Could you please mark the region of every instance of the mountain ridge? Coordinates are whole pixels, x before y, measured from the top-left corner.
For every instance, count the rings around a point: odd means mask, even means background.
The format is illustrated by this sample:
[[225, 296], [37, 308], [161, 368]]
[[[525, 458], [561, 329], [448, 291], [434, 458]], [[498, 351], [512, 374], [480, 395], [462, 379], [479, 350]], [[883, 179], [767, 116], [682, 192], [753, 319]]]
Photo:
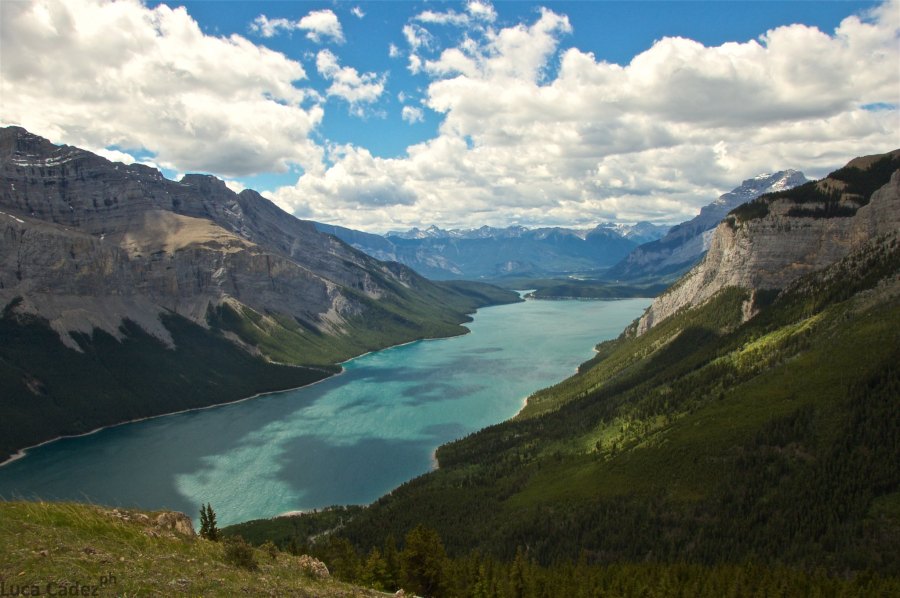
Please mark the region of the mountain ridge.
[[[732, 209], [726, 219], [714, 229], [709, 250], [702, 262], [675, 285], [657, 298], [637, 324], [639, 334], [683, 308], [701, 304], [726, 287], [736, 287], [756, 291], [784, 288], [803, 275], [836, 262], [872, 239], [882, 235], [896, 235], [900, 227], [900, 174], [893, 168], [900, 168], [900, 149], [887, 154], [858, 158], [821, 180], [787, 190], [764, 194], [751, 202]], [[854, 176], [863, 176], [880, 161], [893, 165], [878, 175], [872, 185], [876, 187], [863, 202], [857, 195], [847, 198], [840, 193], [834, 202], [826, 194], [808, 199], [809, 193], [822, 189], [842, 189], [847, 185], [839, 178], [841, 172], [856, 171]], [[823, 212], [828, 205], [836, 205], [836, 212], [831, 218]], [[747, 304], [745, 318], [753, 314], [752, 302]], [[868, 164], [864, 170], [852, 164]]]
[[685, 272], [700, 260], [709, 247], [712, 231], [730, 210], [765, 193], [783, 190], [808, 182], [804, 174], [791, 168], [771, 174], [763, 174], [744, 180], [742, 184], [703, 207], [697, 216], [673, 227], [661, 238], [639, 246], [605, 274], [609, 279], [637, 280], [652, 277], [673, 277]]
[[641, 242], [662, 235], [669, 227], [641, 221], [634, 225], [602, 223], [590, 229], [575, 229], [560, 227], [542, 227], [531, 229], [520, 226], [500, 228], [485, 226], [474, 229], [442, 229], [433, 224], [425, 229], [413, 228], [406, 232], [392, 231], [383, 236], [316, 222], [317, 229], [336, 236], [360, 250], [380, 259], [387, 259], [404, 263], [424, 275], [438, 280], [462, 278], [496, 280], [504, 277], [557, 275], [563, 273], [594, 271], [609, 266]]

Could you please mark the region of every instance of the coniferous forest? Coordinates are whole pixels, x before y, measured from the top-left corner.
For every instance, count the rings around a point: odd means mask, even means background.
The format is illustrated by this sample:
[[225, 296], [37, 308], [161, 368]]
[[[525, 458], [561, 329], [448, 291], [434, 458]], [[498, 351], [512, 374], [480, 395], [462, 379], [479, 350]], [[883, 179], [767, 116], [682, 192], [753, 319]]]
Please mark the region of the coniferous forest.
[[[679, 313], [639, 337], [632, 326], [617, 339], [597, 346], [598, 354], [567, 381], [533, 395], [519, 416], [438, 449], [439, 469], [406, 484], [367, 508], [342, 508], [296, 517], [245, 523], [225, 530], [258, 544], [270, 539], [286, 550], [311, 553], [325, 561], [340, 578], [388, 590], [400, 588], [434, 596], [672, 595], [675, 587], [683, 595], [890, 595], [900, 588], [900, 348], [897, 275], [900, 270], [900, 243], [885, 239], [781, 291], [760, 292], [726, 289], [702, 307]], [[741, 313], [749, 301], [759, 313], [742, 324]]]

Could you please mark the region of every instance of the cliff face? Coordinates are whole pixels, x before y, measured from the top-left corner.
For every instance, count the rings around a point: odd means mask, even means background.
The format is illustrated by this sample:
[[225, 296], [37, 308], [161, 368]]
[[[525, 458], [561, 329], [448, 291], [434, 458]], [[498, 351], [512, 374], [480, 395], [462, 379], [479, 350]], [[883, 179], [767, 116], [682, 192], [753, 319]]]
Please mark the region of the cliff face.
[[[441, 291], [405, 267], [381, 263], [286, 213], [254, 191], [231, 192], [220, 179], [203, 175], [186, 175], [179, 183], [165, 178], [156, 170], [145, 166], [114, 163], [75, 147], [57, 146], [18, 127], [0, 129], [0, 307], [18, 298], [16, 312], [45, 317], [69, 347], [78, 349], [69, 332], [90, 332], [97, 327], [119, 338], [121, 321], [128, 318], [164, 342], [173, 342], [158, 314], [171, 311], [206, 327], [209, 311], [227, 303], [240, 312], [243, 305], [260, 314], [282, 314], [310, 333], [349, 337], [348, 322], [376, 321], [386, 302], [414, 311], [417, 305], [440, 303]], [[415, 335], [415, 317], [404, 333]], [[371, 349], [371, 345], [362, 345], [349, 353]]]
[[709, 248], [713, 230], [729, 211], [741, 204], [767, 193], [785, 190], [807, 182], [803, 173], [795, 170], [787, 170], [761, 175], [744, 181], [741, 185], [702, 208], [700, 214], [690, 220], [675, 226], [662, 238], [639, 246], [607, 273], [608, 278], [630, 280], [679, 274], [685, 271], [697, 262]]
[[[859, 158], [817, 183], [809, 183], [795, 189], [763, 196], [734, 210], [714, 231], [706, 257], [664, 294], [657, 298], [639, 321], [638, 335], [683, 308], [700, 305], [722, 289], [733, 286], [751, 290], [782, 289], [805, 274], [825, 267], [883, 237], [896, 237], [900, 228], [900, 149], [888, 154]], [[746, 317], [752, 316], [752, 306], [747, 306]]]

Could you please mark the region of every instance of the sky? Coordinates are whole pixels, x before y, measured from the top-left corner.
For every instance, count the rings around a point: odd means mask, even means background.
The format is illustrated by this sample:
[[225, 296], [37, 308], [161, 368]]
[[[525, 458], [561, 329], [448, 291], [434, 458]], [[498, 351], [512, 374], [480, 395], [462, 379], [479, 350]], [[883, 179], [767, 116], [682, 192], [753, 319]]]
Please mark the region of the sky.
[[79, 146], [117, 161], [150, 163], [175, 180], [190, 172], [210, 173], [225, 179], [232, 189], [254, 188], [297, 217], [380, 233], [436, 224], [444, 228], [521, 225], [587, 227], [602, 222], [680, 223], [721, 194], [758, 174], [791, 168], [819, 178], [857, 156], [900, 148], [900, 2], [800, 1], [547, 1], [379, 2], [59, 0], [1, 0], [0, 5], [0, 125], [19, 125], [56, 143]]

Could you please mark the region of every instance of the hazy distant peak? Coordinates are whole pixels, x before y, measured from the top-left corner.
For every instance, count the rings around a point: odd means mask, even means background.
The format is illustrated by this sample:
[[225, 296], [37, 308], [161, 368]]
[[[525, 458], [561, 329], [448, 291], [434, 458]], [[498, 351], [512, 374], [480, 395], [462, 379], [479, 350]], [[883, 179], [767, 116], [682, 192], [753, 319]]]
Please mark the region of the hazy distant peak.
[[792, 169], [788, 169], [772, 173], [765, 173], [743, 181], [741, 185], [719, 197], [710, 204], [714, 206], [731, 205], [735, 207], [762, 194], [780, 191], [794, 187], [809, 181], [802, 172]]

